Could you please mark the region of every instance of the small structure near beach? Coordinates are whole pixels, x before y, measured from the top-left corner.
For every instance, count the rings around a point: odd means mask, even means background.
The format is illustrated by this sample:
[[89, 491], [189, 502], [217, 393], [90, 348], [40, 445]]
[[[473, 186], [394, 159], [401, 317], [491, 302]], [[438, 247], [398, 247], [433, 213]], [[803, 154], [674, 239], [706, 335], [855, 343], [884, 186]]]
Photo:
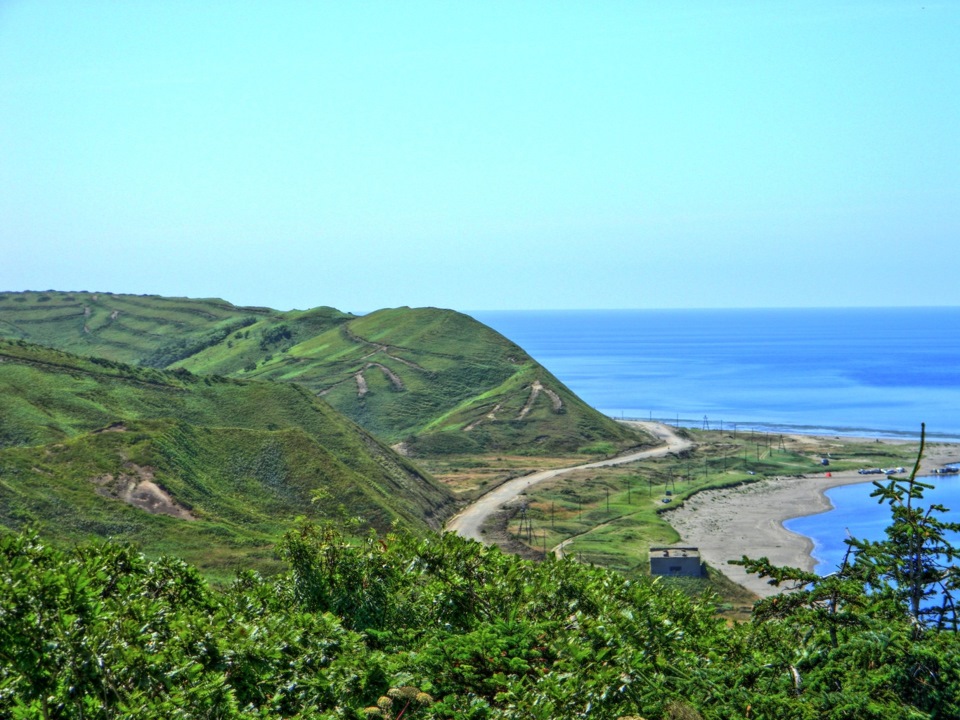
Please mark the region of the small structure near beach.
[[658, 576], [693, 577], [702, 577], [703, 571], [699, 549], [695, 547], [660, 546], [650, 548], [649, 558], [651, 575]]

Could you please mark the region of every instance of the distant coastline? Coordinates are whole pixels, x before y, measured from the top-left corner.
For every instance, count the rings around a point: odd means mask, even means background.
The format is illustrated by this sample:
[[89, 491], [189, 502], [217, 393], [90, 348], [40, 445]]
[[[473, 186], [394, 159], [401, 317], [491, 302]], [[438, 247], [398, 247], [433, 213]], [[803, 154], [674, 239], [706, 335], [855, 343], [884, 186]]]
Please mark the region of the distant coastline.
[[[763, 434], [773, 434], [851, 438], [864, 441], [883, 440], [910, 442], [919, 442], [921, 430], [896, 430], [861, 427], [817, 425], [797, 425], [771, 422], [753, 421], [734, 422], [723, 420], [711, 420], [708, 417], [709, 425], [706, 429], [745, 432], [755, 432]], [[691, 418], [676, 418], [656, 417], [651, 414], [646, 417], [626, 417], [622, 415], [614, 415], [606, 410], [599, 410], [616, 420], [653, 421], [676, 427], [695, 429], [704, 429], [704, 421]], [[960, 433], [944, 433], [927, 430], [926, 437], [928, 442], [960, 443]]]
[[[933, 466], [935, 448], [949, 447], [955, 462], [960, 460], [960, 336], [944, 330], [960, 325], [960, 308], [920, 308], [556, 311], [478, 312], [473, 316], [515, 341], [590, 405], [614, 419], [653, 420], [689, 428], [847, 439], [889, 443], [917, 443], [922, 422], [926, 424], [929, 449], [925, 460]], [[813, 570], [813, 541], [782, 526], [789, 519], [830, 509], [826, 489], [871, 479], [854, 473], [760, 482], [738, 488], [701, 493], [667, 514], [668, 522], [679, 524], [687, 510], [697, 505], [696, 522], [678, 528], [686, 543], [707, 548], [703, 557], [713, 566], [763, 595], [772, 592], [763, 580], [748, 581], [740, 569], [725, 562], [746, 554]]]

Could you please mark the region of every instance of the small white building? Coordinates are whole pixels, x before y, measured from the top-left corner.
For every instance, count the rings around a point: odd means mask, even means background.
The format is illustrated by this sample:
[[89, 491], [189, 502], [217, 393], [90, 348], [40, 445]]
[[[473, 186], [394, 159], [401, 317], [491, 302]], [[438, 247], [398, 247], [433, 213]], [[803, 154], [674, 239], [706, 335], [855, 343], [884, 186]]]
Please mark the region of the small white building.
[[658, 576], [701, 577], [703, 572], [699, 549], [695, 547], [662, 546], [660, 547], [651, 547], [649, 555], [651, 575]]

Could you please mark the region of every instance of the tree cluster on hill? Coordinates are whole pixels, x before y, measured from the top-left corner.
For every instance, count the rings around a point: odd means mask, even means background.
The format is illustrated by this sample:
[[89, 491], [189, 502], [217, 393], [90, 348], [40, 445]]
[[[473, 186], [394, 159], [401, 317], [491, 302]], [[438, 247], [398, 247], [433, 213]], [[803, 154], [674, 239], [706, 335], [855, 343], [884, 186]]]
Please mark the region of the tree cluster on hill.
[[159, 368], [165, 368], [179, 361], [197, 354], [205, 349], [221, 343], [233, 334], [257, 322], [256, 318], [250, 317], [245, 317], [199, 336], [180, 337], [155, 349], [140, 360], [139, 364], [146, 367]]

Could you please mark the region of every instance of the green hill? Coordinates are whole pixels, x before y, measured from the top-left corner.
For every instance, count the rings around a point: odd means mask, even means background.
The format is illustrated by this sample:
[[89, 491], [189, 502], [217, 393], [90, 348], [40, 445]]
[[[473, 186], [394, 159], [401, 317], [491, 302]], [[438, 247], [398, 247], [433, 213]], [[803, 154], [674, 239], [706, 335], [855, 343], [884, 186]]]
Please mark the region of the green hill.
[[640, 443], [647, 439], [590, 408], [518, 346], [486, 326], [459, 312], [430, 308], [385, 309], [360, 317], [329, 308], [284, 312], [254, 307], [238, 307], [221, 300], [52, 291], [0, 294], [0, 336], [23, 339], [76, 353], [157, 368], [183, 368], [193, 373], [296, 382], [384, 440], [412, 454], [472, 452], [576, 453], [598, 448], [611, 449]]
[[240, 380], [131, 366], [101, 358], [85, 358], [21, 341], [0, 340], [0, 525], [14, 530], [29, 525], [40, 526], [45, 536], [72, 542], [101, 536], [136, 540], [147, 552], [175, 552], [214, 574], [231, 571], [237, 564], [269, 565], [272, 543], [299, 517], [350, 521], [382, 531], [397, 523], [417, 531], [438, 527], [454, 507], [449, 493], [425, 474], [297, 384]]

